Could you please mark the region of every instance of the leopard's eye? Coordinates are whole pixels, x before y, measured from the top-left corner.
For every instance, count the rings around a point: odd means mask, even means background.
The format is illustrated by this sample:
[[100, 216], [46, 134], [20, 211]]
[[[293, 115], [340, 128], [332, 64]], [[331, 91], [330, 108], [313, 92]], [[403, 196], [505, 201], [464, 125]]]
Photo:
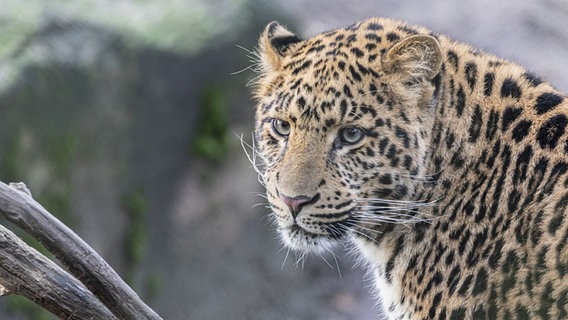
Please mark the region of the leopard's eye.
[[279, 136], [286, 137], [290, 134], [291, 128], [290, 124], [286, 121], [278, 119], [273, 119], [272, 122], [272, 127], [275, 133], [279, 135]]
[[354, 144], [362, 140], [365, 135], [363, 129], [356, 127], [348, 127], [341, 129], [339, 132], [339, 138], [342, 143], [347, 144]]

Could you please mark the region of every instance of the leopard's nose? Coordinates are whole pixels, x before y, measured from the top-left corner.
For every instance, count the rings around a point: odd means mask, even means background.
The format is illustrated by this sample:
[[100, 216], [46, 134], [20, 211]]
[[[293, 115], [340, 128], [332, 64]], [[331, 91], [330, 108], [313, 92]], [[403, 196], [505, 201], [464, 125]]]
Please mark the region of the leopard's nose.
[[300, 196], [290, 197], [285, 195], [279, 194], [280, 199], [285, 203], [292, 215], [294, 219], [295, 219], [301, 210], [307, 205], [312, 204], [318, 201], [320, 197], [319, 193], [312, 197], [302, 195]]

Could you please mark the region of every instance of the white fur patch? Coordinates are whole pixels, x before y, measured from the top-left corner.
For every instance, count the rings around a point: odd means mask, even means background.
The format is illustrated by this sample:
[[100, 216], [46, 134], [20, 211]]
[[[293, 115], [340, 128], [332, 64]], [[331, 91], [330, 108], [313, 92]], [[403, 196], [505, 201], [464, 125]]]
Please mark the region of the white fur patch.
[[409, 319], [410, 314], [406, 306], [400, 304], [401, 294], [400, 282], [396, 273], [393, 273], [393, 279], [392, 283], [388, 283], [385, 274], [385, 267], [391, 254], [392, 248], [385, 247], [384, 242], [379, 246], [367, 240], [357, 239], [354, 242], [368, 265], [371, 274], [373, 278], [376, 297], [382, 306], [384, 312], [388, 319]]

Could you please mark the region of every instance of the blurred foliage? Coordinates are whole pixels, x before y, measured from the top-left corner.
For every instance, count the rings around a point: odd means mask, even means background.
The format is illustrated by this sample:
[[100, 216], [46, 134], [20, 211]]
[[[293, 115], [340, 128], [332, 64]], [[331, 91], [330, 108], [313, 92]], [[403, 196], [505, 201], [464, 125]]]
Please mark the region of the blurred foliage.
[[47, 158], [49, 162], [49, 170], [52, 174], [51, 185], [36, 196], [36, 200], [44, 206], [47, 210], [55, 215], [65, 224], [71, 227], [75, 224], [71, 210], [71, 175], [72, 163], [78, 147], [79, 137], [73, 133], [67, 132], [62, 136], [47, 137], [46, 150]]
[[14, 296], [8, 296], [6, 300], [7, 302], [7, 308], [12, 312], [16, 312], [20, 314], [25, 315], [26, 319], [33, 320], [54, 320], [58, 318], [49, 312], [43, 309], [30, 300], [26, 298], [19, 296], [12, 295]]
[[126, 263], [126, 281], [132, 284], [132, 280], [135, 270], [142, 260], [146, 252], [149, 237], [147, 228], [146, 215], [149, 204], [147, 199], [141, 191], [134, 191], [123, 196], [122, 203], [122, 207], [127, 216], [128, 227], [125, 233], [124, 244], [124, 252]]
[[[128, 227], [125, 232], [123, 246], [125, 261], [125, 271], [124, 276], [125, 280], [131, 287], [135, 287], [135, 279], [140, 266], [148, 250], [149, 236], [150, 238], [148, 227], [147, 215], [149, 208], [149, 201], [142, 191], [137, 190], [126, 194], [122, 197], [121, 206], [127, 217], [127, 223]], [[150, 300], [158, 295], [161, 285], [160, 277], [154, 273], [150, 273], [141, 280], [141, 290], [135, 290], [146, 299]]]
[[[85, 0], [79, 1], [57, 0], [46, 1], [42, 0], [3, 0], [0, 12], [0, 24], [2, 28], [0, 35], [0, 92], [18, 77], [22, 67], [28, 65], [30, 60], [36, 61], [44, 59], [39, 52], [33, 52], [22, 55], [20, 49], [44, 26], [55, 21], [60, 24], [81, 21], [80, 23], [103, 26], [107, 30], [123, 35], [131, 46], [150, 46], [182, 54], [190, 55], [196, 53], [208, 44], [212, 38], [231, 38], [239, 27], [247, 23], [247, 17], [243, 17], [247, 0], [214, 1], [200, 0], [168, 0], [158, 1], [136, 0]], [[10, 64], [2, 64], [4, 60], [9, 60]]]
[[193, 144], [193, 150], [196, 156], [204, 160], [217, 164], [224, 159], [229, 150], [229, 137], [228, 132], [229, 124], [227, 94], [221, 87], [215, 86], [211, 86], [204, 91], [201, 98], [198, 125], [196, 135]]
[[157, 273], [153, 272], [148, 275], [143, 284], [142, 292], [144, 293], [144, 296], [147, 301], [151, 301], [157, 297], [162, 287], [162, 279]]
[[[3, 0], [0, 15], [0, 21], [3, 21], [2, 40], [3, 45], [0, 50], [0, 58], [4, 54], [10, 53], [21, 43], [21, 39], [31, 35], [42, 24], [53, 18], [61, 20], [79, 20], [96, 25], [101, 25], [129, 36], [134, 41], [140, 41], [144, 45], [156, 46], [171, 50], [193, 53], [202, 48], [207, 41], [215, 36], [230, 36], [240, 22], [234, 18], [242, 14], [242, 9], [246, 4], [247, 0], [238, 0], [222, 1], [222, 7], [218, 1], [192, 0], [167, 0], [159, 1], [137, 0], [85, 0], [79, 1], [57, 0], [46, 1], [42, 0]], [[220, 23], [226, 21], [231, 21], [231, 23]]]
[[76, 135], [68, 133], [62, 137], [51, 133], [55, 132], [48, 130], [49, 134], [40, 135], [39, 141], [30, 141], [31, 137], [21, 132], [15, 132], [9, 138], [6, 151], [0, 159], [0, 178], [4, 181], [27, 181], [34, 191], [34, 198], [64, 223], [71, 226], [74, 224], [70, 210], [71, 164], [77, 151], [78, 139]]
[[0, 159], [1, 177], [3, 181], [17, 181], [18, 178], [20, 153], [20, 146], [17, 133], [8, 137], [8, 141], [5, 148], [3, 153], [1, 153]]

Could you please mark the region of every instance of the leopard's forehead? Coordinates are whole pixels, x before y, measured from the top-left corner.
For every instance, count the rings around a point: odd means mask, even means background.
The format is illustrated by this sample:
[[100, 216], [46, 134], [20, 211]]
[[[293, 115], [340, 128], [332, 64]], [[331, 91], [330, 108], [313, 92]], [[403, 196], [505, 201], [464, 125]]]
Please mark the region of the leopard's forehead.
[[338, 123], [375, 116], [383, 105], [390, 104], [389, 97], [384, 95], [386, 84], [382, 81], [385, 76], [381, 68], [381, 60], [386, 51], [402, 38], [417, 34], [430, 34], [429, 30], [419, 27], [412, 27], [387, 19], [370, 19], [345, 28], [337, 29], [322, 33], [302, 41], [295, 46], [292, 54], [282, 59], [282, 68], [271, 73], [260, 85], [266, 88], [263, 92], [260, 113], [269, 116], [286, 114], [291, 122], [297, 122], [300, 127], [326, 131], [330, 127]]
[[362, 76], [369, 74], [377, 76], [380, 69], [380, 59], [390, 47], [401, 39], [415, 34], [432, 34], [429, 30], [419, 27], [410, 26], [386, 19], [371, 19], [354, 24], [350, 27], [333, 30], [316, 35], [302, 42], [294, 49], [294, 53], [284, 59], [282, 73], [299, 78], [307, 75], [311, 72], [314, 79], [304, 79], [308, 80], [315, 80], [314, 85], [341, 80], [343, 75], [347, 77], [350, 83], [355, 83], [362, 80]]

